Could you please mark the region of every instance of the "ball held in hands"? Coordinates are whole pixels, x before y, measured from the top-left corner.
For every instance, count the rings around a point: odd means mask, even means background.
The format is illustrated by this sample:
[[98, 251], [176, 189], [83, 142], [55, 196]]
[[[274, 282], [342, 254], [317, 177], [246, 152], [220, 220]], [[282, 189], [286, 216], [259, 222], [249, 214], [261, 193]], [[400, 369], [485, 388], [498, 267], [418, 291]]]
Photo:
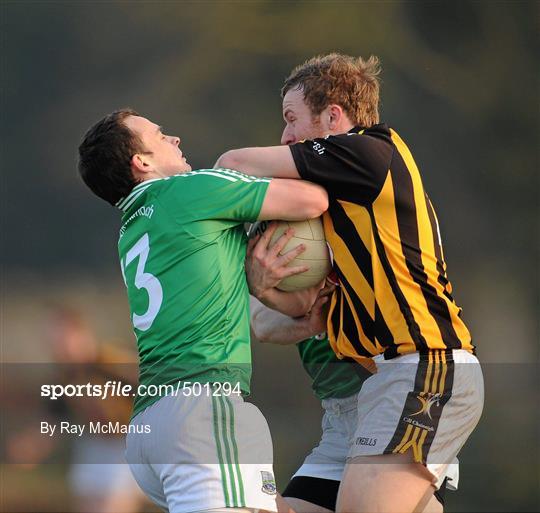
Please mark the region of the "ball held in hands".
[[[287, 292], [306, 289], [316, 285], [326, 278], [332, 267], [329, 250], [324, 234], [322, 222], [320, 218], [303, 221], [276, 221], [277, 226], [270, 240], [269, 247], [273, 246], [280, 237], [291, 227], [295, 233], [278, 254], [283, 255], [301, 244], [305, 247], [305, 250], [288, 263], [287, 267], [305, 266], [310, 267], [307, 271], [284, 278], [278, 283], [277, 288]], [[248, 234], [250, 238], [263, 234], [269, 225], [270, 221], [261, 221], [253, 224]]]

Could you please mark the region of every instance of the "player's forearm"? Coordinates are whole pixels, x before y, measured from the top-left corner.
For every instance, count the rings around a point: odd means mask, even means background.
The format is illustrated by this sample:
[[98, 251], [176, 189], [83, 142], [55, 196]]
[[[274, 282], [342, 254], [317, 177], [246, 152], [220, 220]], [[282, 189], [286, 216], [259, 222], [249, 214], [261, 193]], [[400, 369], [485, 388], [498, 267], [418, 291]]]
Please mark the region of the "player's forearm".
[[252, 336], [258, 342], [275, 344], [280, 345], [291, 345], [301, 341], [313, 335], [308, 324], [304, 320], [305, 318], [294, 319], [277, 311], [270, 309], [264, 305], [251, 295], [250, 305], [251, 311], [251, 319], [250, 324]]
[[272, 310], [267, 309], [252, 319], [252, 333], [255, 339], [259, 342], [280, 345], [293, 345], [311, 336], [305, 326], [302, 322]]
[[285, 315], [291, 317], [300, 317], [306, 315], [310, 310], [316, 298], [317, 293], [312, 291], [311, 289], [297, 292], [287, 292], [281, 291], [276, 288], [270, 288], [260, 293], [257, 297], [264, 305]]
[[262, 177], [291, 178], [300, 178], [290, 150], [287, 146], [281, 146], [277, 147], [259, 147], [238, 149], [228, 151], [219, 157], [214, 167], [220, 167], [234, 169], [250, 175]]
[[258, 218], [260, 220], [268, 220], [279, 219], [293, 221], [299, 221], [319, 217], [328, 208], [329, 202], [326, 190], [320, 186], [312, 183], [301, 180], [279, 179], [272, 179], [268, 188], [267, 193]]

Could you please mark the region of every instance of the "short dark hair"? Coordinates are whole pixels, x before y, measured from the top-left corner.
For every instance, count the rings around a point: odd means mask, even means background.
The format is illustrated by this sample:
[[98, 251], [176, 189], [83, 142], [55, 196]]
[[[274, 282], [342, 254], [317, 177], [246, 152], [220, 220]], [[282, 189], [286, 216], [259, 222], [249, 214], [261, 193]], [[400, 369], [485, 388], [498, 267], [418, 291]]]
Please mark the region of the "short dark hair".
[[137, 135], [132, 132], [123, 122], [129, 116], [140, 116], [134, 109], [126, 108], [110, 113], [91, 127], [86, 133], [78, 149], [79, 155], [78, 170], [85, 184], [98, 196], [113, 205], [130, 193], [134, 186], [138, 183], [133, 176], [131, 168], [131, 159], [135, 154], [144, 152], [142, 143]]
[[282, 97], [290, 90], [297, 89], [302, 91], [306, 103], [309, 107], [313, 115], [319, 115], [329, 104], [336, 104], [342, 107], [344, 111], [355, 125], [370, 127], [379, 122], [379, 80], [380, 66], [378, 58], [373, 56], [366, 60], [336, 53], [332, 53], [327, 55], [314, 57], [296, 67], [285, 81], [281, 91]]

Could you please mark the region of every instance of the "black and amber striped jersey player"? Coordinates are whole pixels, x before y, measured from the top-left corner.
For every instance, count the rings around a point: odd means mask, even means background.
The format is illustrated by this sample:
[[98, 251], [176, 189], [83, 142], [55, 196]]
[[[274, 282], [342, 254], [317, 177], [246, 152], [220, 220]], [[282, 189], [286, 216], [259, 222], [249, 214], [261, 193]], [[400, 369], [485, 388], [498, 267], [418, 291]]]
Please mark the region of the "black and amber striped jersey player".
[[461, 318], [461, 312], [452, 295], [452, 288], [448, 279], [436, 213], [426, 192], [417, 166], [409, 149], [396, 132], [383, 123], [367, 128], [355, 127], [345, 134], [307, 141], [289, 146], [300, 178], [320, 184], [328, 191], [330, 202], [329, 210], [324, 214], [324, 226], [327, 239], [332, 248], [340, 286], [333, 295], [328, 316], [328, 332], [331, 345], [338, 356], [351, 358], [362, 363], [365, 359], [383, 353], [386, 359], [413, 352], [425, 353], [431, 350], [462, 349], [474, 352], [469, 331]]

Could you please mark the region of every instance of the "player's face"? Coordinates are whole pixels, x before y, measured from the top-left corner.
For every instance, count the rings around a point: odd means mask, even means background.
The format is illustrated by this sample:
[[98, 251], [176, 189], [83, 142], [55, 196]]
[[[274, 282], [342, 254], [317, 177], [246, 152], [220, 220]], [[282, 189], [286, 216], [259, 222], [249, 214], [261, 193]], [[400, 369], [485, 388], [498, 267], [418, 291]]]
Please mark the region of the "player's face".
[[287, 145], [294, 144], [303, 140], [316, 138], [326, 136], [325, 127], [322, 122], [321, 115], [313, 115], [309, 107], [305, 102], [302, 89], [291, 89], [285, 95], [283, 99], [283, 117], [286, 124], [281, 139], [281, 143]]
[[180, 141], [180, 137], [166, 135], [162, 133], [162, 128], [144, 117], [136, 116], [128, 116], [124, 121], [125, 125], [135, 134], [138, 136], [145, 150], [144, 156], [148, 163], [159, 176], [169, 176], [180, 173], [191, 171], [191, 168], [179, 147]]

